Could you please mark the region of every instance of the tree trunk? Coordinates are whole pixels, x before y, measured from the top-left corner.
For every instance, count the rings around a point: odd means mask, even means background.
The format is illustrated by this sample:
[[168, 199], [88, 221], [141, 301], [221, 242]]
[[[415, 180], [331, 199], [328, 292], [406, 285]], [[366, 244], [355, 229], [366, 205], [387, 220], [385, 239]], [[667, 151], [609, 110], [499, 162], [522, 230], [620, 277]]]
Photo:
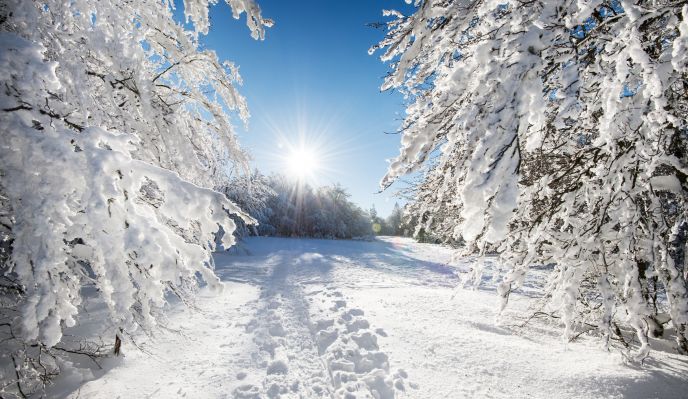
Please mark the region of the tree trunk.
[[118, 333], [117, 335], [116, 333], [114, 348], [114, 352], [115, 356], [119, 356], [120, 355], [121, 345], [121, 340]]

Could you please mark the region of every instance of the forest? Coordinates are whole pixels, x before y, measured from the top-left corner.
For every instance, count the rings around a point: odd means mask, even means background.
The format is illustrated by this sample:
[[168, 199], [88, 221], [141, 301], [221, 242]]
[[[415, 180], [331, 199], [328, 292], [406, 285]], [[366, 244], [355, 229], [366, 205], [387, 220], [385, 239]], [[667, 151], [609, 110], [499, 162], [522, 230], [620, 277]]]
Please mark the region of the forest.
[[[232, 355], [243, 360], [220, 372], [233, 375], [216, 393], [197, 386], [190, 397], [347, 397], [376, 398], [413, 397], [670, 397], [688, 386], [688, 73], [688, 5], [684, 1], [606, 0], [511, 1], [397, 0], [399, 11], [375, 5], [381, 21], [368, 24], [379, 36], [367, 49], [388, 71], [373, 88], [402, 97], [394, 151], [378, 187], [364, 187], [367, 192], [395, 192], [397, 202], [385, 216], [335, 180], [309, 180], [305, 171], [264, 171], [240, 142], [240, 126], [249, 129], [249, 106], [238, 64], [224, 59], [204, 41], [216, 24], [245, 24], [244, 35], [267, 42], [281, 15], [264, 16], [260, 0], [174, 0], [107, 1], [1, 0], [0, 9], [0, 398], [79, 397], [83, 386], [85, 397], [183, 397], [180, 391], [145, 391], [135, 372], [118, 371], [152, 364], [140, 354], [186, 350], [185, 336], [208, 339], [208, 357], [226, 340], [244, 348]], [[553, 344], [565, 346], [572, 362], [593, 362], [607, 386], [586, 383], [593, 377], [575, 369], [522, 391], [502, 391], [477, 364], [461, 365], [433, 351], [425, 355], [428, 367], [414, 369], [411, 355], [429, 327], [469, 339], [474, 351], [501, 345], [494, 331], [510, 336], [502, 346], [543, 353]], [[206, 330], [184, 330], [183, 321], [200, 317], [199, 308], [235, 322], [219, 333], [205, 318], [193, 322]], [[379, 305], [385, 301], [416, 311], [415, 318], [400, 326], [403, 316]], [[434, 360], [462, 372], [446, 377], [429, 371]], [[171, 366], [159, 376], [173, 381], [194, 379]], [[522, 360], [507, 353], [497, 369], [514, 367]], [[449, 327], [437, 325], [449, 314], [466, 316]], [[212, 13], [221, 8], [238, 21], [218, 21]], [[530, 349], [519, 337], [541, 340], [541, 347]], [[598, 352], [619, 355], [612, 366]], [[437, 346], [451, 345], [449, 338], [436, 337]], [[506, 381], [515, 385], [523, 376], [508, 375]], [[636, 381], [632, 388], [613, 375]], [[253, 313], [248, 320], [234, 306]], [[303, 160], [297, 168], [317, 168]], [[498, 358], [486, 351], [487, 363]]]
[[301, 237], [326, 238], [335, 239], [370, 238], [375, 235], [400, 236], [413, 234], [404, 221], [401, 207], [396, 203], [391, 214], [386, 218], [379, 217], [374, 206], [367, 211], [350, 201], [346, 189], [337, 184], [330, 186], [312, 187], [307, 183], [279, 174], [264, 176], [258, 170], [234, 179], [223, 191], [228, 198], [256, 219], [257, 224], [247, 224], [236, 220], [240, 227], [236, 233], [240, 236], [254, 235], [260, 236]]

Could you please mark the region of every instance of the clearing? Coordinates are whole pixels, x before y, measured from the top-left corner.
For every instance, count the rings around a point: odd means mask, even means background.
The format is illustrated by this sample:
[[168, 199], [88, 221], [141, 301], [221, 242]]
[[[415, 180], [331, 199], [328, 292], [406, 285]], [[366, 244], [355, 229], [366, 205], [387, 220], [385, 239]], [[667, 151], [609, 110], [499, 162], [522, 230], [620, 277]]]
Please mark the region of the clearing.
[[[688, 390], [688, 360], [684, 357], [656, 349], [642, 367], [625, 365], [620, 352], [600, 350], [600, 340], [582, 339], [565, 346], [558, 326], [538, 320], [521, 329], [523, 311], [533, 303], [539, 287], [535, 279], [514, 295], [504, 318], [496, 323], [497, 298], [489, 274], [478, 290], [456, 289], [458, 271], [470, 267], [471, 258], [450, 266], [451, 250], [438, 245], [420, 244], [410, 239], [385, 237], [372, 241], [340, 241], [305, 239], [248, 238], [230, 253], [216, 254], [217, 273], [225, 282], [225, 289], [220, 294], [202, 291], [193, 309], [174, 304], [165, 331], [152, 339], [140, 337], [141, 351], [125, 346], [125, 355], [108, 365], [109, 370], [82, 385], [77, 391], [53, 394], [75, 398], [376, 398], [586, 398], [590, 397], [683, 398]], [[70, 383], [57, 386], [74, 386], [83, 375], [72, 375]]]

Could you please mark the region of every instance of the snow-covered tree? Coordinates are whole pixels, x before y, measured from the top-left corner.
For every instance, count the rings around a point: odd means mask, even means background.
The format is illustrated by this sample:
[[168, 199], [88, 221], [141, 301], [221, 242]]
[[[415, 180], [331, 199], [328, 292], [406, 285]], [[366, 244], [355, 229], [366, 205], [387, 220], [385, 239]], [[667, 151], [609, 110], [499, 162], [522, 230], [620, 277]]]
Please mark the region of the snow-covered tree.
[[409, 201], [404, 210], [404, 221], [408, 234], [424, 242], [433, 242], [456, 243], [462, 241], [461, 228], [461, 204], [460, 197], [455, 195], [453, 174], [456, 168], [451, 166], [452, 157], [446, 156], [439, 159], [434, 159], [429, 162], [426, 169], [409, 190]]
[[251, 174], [242, 174], [233, 178], [229, 183], [229, 185], [223, 188], [224, 193], [228, 198], [256, 220], [258, 224], [248, 224], [240, 220], [234, 220], [238, 225], [235, 234], [241, 236], [252, 235], [274, 235], [276, 229], [268, 222], [274, 212], [270, 206], [270, 201], [278, 194], [270, 185], [270, 179], [255, 169]]
[[[63, 342], [63, 329], [73, 327], [81, 321], [84, 300], [98, 301], [108, 308], [109, 317], [101, 322], [113, 336], [139, 329], [153, 330], [170, 293], [185, 299], [200, 282], [219, 287], [210, 255], [219, 225], [226, 233], [222, 242], [226, 246], [233, 244], [231, 214], [251, 221], [237, 206], [212, 189], [227, 183], [229, 170], [245, 164], [245, 156], [236, 141], [228, 111], [232, 111], [245, 121], [248, 116], [245, 102], [235, 87], [241, 82], [236, 66], [219, 60], [213, 51], [200, 49], [198, 36], [208, 32], [208, 1], [184, 0], [184, 14], [193, 29], [174, 22], [172, 1], [107, 2], [94, 0], [52, 1], [5, 0], [0, 5], [0, 182], [0, 215], [2, 242], [0, 257], [0, 349], [3, 380], [2, 395], [27, 395], [41, 388], [59, 370], [61, 354], [80, 350]], [[251, 0], [226, 0], [237, 19], [244, 12], [252, 35], [260, 39], [271, 22], [262, 18], [259, 7]]]
[[388, 217], [387, 216], [386, 222], [389, 227], [390, 231], [392, 235], [400, 235], [400, 229], [402, 218], [402, 212], [401, 208], [398, 203], [395, 203], [392, 211]]
[[[448, 199], [454, 204], [456, 230], [446, 229], [441, 234], [460, 235], [483, 253], [487, 247], [497, 248], [509, 270], [499, 290], [506, 304], [509, 293], [521, 283], [530, 264], [555, 263], [557, 268], [549, 285], [548, 304], [564, 322], [566, 339], [576, 331], [594, 326], [606, 337], [624, 340], [617, 325], [624, 323], [633, 328], [641, 345], [635, 358], [642, 359], [649, 352], [648, 336], [661, 333], [665, 320], [671, 320], [679, 350], [687, 351], [688, 293], [685, 258], [688, 205], [688, 65], [688, 6], [680, 1], [555, 1], [547, 2], [418, 0], [415, 14], [407, 16], [395, 11], [384, 12], [392, 18], [386, 38], [372, 50], [385, 49], [382, 58], [393, 66], [382, 88], [403, 90], [409, 101], [399, 156], [393, 160], [382, 184], [385, 188], [401, 175], [420, 169], [436, 150], [440, 152], [416, 203], [421, 213], [438, 211]], [[478, 264], [470, 278], [479, 283], [481, 272]]]
[[303, 182], [277, 173], [267, 177], [256, 171], [251, 176], [242, 176], [233, 180], [225, 191], [228, 198], [239, 205], [258, 221], [258, 225], [250, 230], [236, 231], [239, 235], [252, 234], [275, 236], [288, 236], [326, 238], [348, 238], [372, 235], [370, 216], [359, 207], [349, 200], [349, 195], [344, 188], [339, 185], [325, 186], [314, 188]]
[[402, 209], [397, 202], [395, 204], [392, 211], [385, 221], [387, 225], [389, 230], [389, 234], [392, 235], [398, 236], [403, 234], [402, 227], [402, 222], [403, 216]]
[[379, 235], [385, 234], [386, 227], [385, 226], [385, 220], [379, 216], [376, 208], [374, 203], [369, 210], [368, 213], [370, 216], [371, 223], [374, 234]]

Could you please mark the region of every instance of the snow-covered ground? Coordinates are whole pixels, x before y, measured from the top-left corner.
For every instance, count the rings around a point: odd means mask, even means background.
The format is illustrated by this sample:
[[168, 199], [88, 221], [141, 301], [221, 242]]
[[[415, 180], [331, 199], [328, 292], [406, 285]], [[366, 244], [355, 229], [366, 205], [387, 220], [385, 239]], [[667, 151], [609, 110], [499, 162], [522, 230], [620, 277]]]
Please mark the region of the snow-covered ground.
[[489, 282], [476, 290], [457, 289], [457, 268], [467, 267], [471, 260], [450, 267], [451, 251], [438, 245], [420, 244], [404, 238], [381, 238], [373, 242], [264, 238], [249, 238], [232, 254], [216, 254], [217, 272], [227, 284], [222, 293], [202, 292], [193, 310], [177, 305], [169, 316], [168, 330], [152, 339], [141, 338], [141, 351], [125, 346], [125, 356], [107, 372], [71, 393], [69, 398], [317, 398], [466, 398], [483, 397], [506, 398], [598, 398], [602, 397], [665, 398], [688, 397], [688, 358], [657, 350], [642, 367], [625, 365], [619, 352], [602, 350], [598, 340], [584, 339], [564, 346], [557, 326], [537, 322], [518, 329], [520, 313], [532, 303], [537, 283], [514, 295], [506, 316], [495, 323], [497, 297]]

